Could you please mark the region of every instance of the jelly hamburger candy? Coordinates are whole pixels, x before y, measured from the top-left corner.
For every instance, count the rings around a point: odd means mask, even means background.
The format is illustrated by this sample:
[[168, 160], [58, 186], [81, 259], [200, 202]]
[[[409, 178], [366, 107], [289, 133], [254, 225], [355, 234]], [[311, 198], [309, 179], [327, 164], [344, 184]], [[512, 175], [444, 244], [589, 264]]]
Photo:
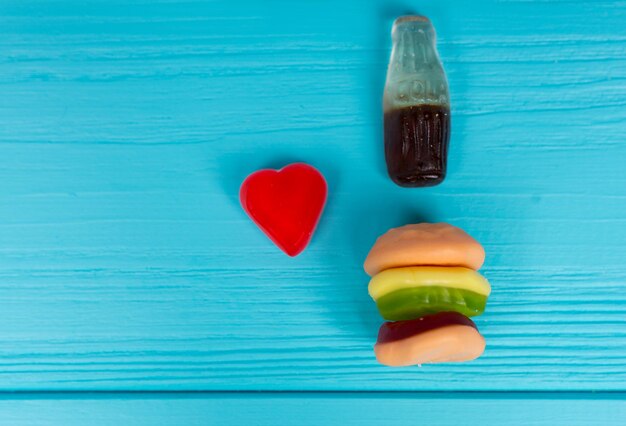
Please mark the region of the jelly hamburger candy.
[[379, 237], [365, 260], [364, 268], [371, 277], [368, 291], [383, 318], [388, 321], [381, 326], [379, 338], [375, 346], [375, 352], [378, 360], [385, 365], [398, 366], [427, 363], [467, 361], [478, 357], [484, 349], [486, 343], [469, 317], [479, 316], [484, 312], [491, 289], [489, 282], [477, 271], [483, 264], [485, 257], [484, 249], [476, 240], [459, 228], [445, 223], [419, 223], [392, 229]]

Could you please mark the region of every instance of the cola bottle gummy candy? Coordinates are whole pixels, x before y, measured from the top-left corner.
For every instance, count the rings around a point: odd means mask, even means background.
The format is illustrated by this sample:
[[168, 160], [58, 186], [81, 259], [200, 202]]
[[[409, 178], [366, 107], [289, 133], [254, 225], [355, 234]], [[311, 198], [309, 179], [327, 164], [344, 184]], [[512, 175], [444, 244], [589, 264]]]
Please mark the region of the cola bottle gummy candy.
[[448, 83], [435, 46], [435, 31], [429, 19], [422, 16], [402, 16], [394, 22], [392, 32], [393, 47], [389, 64], [383, 98], [385, 155], [389, 176], [396, 184], [406, 187], [420, 187], [437, 185], [442, 182], [446, 175], [447, 155], [450, 133], [450, 109]]

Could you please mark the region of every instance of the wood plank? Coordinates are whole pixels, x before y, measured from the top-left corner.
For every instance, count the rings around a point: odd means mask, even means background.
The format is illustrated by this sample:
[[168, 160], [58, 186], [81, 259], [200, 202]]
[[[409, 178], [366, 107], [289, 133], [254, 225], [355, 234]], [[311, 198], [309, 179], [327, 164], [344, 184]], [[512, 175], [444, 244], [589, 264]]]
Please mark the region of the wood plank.
[[482, 425], [585, 426], [594, 424], [622, 426], [626, 418], [626, 402], [624, 394], [609, 395], [587, 394], [479, 394], [455, 394], [447, 395], [422, 393], [410, 394], [354, 394], [216, 394], [191, 395], [161, 394], [152, 395], [140, 394], [83, 395], [3, 396], [0, 400], [0, 421], [13, 426], [32, 425], [91, 425], [96, 426], [139, 425], [240, 425], [253, 424], [257, 426], [354, 425], [443, 425], [457, 426], [461, 417], [471, 424], [475, 420]]
[[[388, 52], [390, 19], [405, 11], [381, 2], [333, 1], [294, 5], [277, 2], [136, 1], [5, 1], [0, 3], [0, 389], [5, 390], [495, 390], [626, 390], [626, 269], [624, 261], [626, 234], [626, 143], [626, 9], [620, 1], [573, 2], [459, 1], [413, 5], [434, 20], [453, 98], [453, 134], [449, 176], [442, 187], [413, 191], [397, 188], [386, 178], [382, 159], [380, 98]], [[392, 370], [376, 365], [371, 348], [381, 321], [367, 295], [362, 262], [375, 237], [388, 228], [417, 220], [448, 221], [463, 227], [485, 244], [488, 256], [484, 271], [494, 289], [485, 315], [476, 321], [489, 342], [486, 354], [475, 363]], [[247, 219], [237, 204], [237, 188], [246, 174], [260, 167], [277, 166], [293, 160], [306, 160], [324, 171], [331, 189], [327, 211], [309, 250], [294, 260], [281, 255]]]

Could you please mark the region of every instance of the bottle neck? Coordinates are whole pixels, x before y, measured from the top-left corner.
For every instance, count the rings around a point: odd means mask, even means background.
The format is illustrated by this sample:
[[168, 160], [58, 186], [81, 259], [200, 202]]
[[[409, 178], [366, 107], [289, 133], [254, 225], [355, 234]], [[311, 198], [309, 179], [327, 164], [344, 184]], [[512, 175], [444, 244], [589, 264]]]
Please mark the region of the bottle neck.
[[429, 20], [423, 17], [408, 16], [399, 18], [394, 24], [392, 32], [393, 47], [386, 80], [383, 107], [385, 111], [397, 108], [421, 104], [439, 105], [449, 107], [449, 97], [447, 80], [435, 46], [435, 31]]
[[394, 24], [392, 32], [393, 50], [393, 57], [392, 61], [399, 72], [405, 72], [409, 73], [418, 71], [422, 67], [438, 63], [439, 61], [435, 47], [436, 35], [433, 27], [430, 21], [425, 18], [417, 17], [423, 19], [409, 19], [415, 17], [401, 17]]

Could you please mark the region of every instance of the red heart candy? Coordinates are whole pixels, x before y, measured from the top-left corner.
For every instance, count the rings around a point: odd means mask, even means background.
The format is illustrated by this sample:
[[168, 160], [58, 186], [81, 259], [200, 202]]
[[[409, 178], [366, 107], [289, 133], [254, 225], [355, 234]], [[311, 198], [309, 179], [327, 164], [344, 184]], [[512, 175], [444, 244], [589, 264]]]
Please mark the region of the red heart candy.
[[302, 252], [309, 242], [320, 218], [327, 198], [327, 185], [325, 179], [319, 171], [310, 165], [302, 163], [294, 163], [279, 170], [267, 169], [257, 171], [248, 176], [243, 183], [240, 190], [240, 202], [245, 211], [259, 228], [282, 250], [289, 256], [295, 256]]

